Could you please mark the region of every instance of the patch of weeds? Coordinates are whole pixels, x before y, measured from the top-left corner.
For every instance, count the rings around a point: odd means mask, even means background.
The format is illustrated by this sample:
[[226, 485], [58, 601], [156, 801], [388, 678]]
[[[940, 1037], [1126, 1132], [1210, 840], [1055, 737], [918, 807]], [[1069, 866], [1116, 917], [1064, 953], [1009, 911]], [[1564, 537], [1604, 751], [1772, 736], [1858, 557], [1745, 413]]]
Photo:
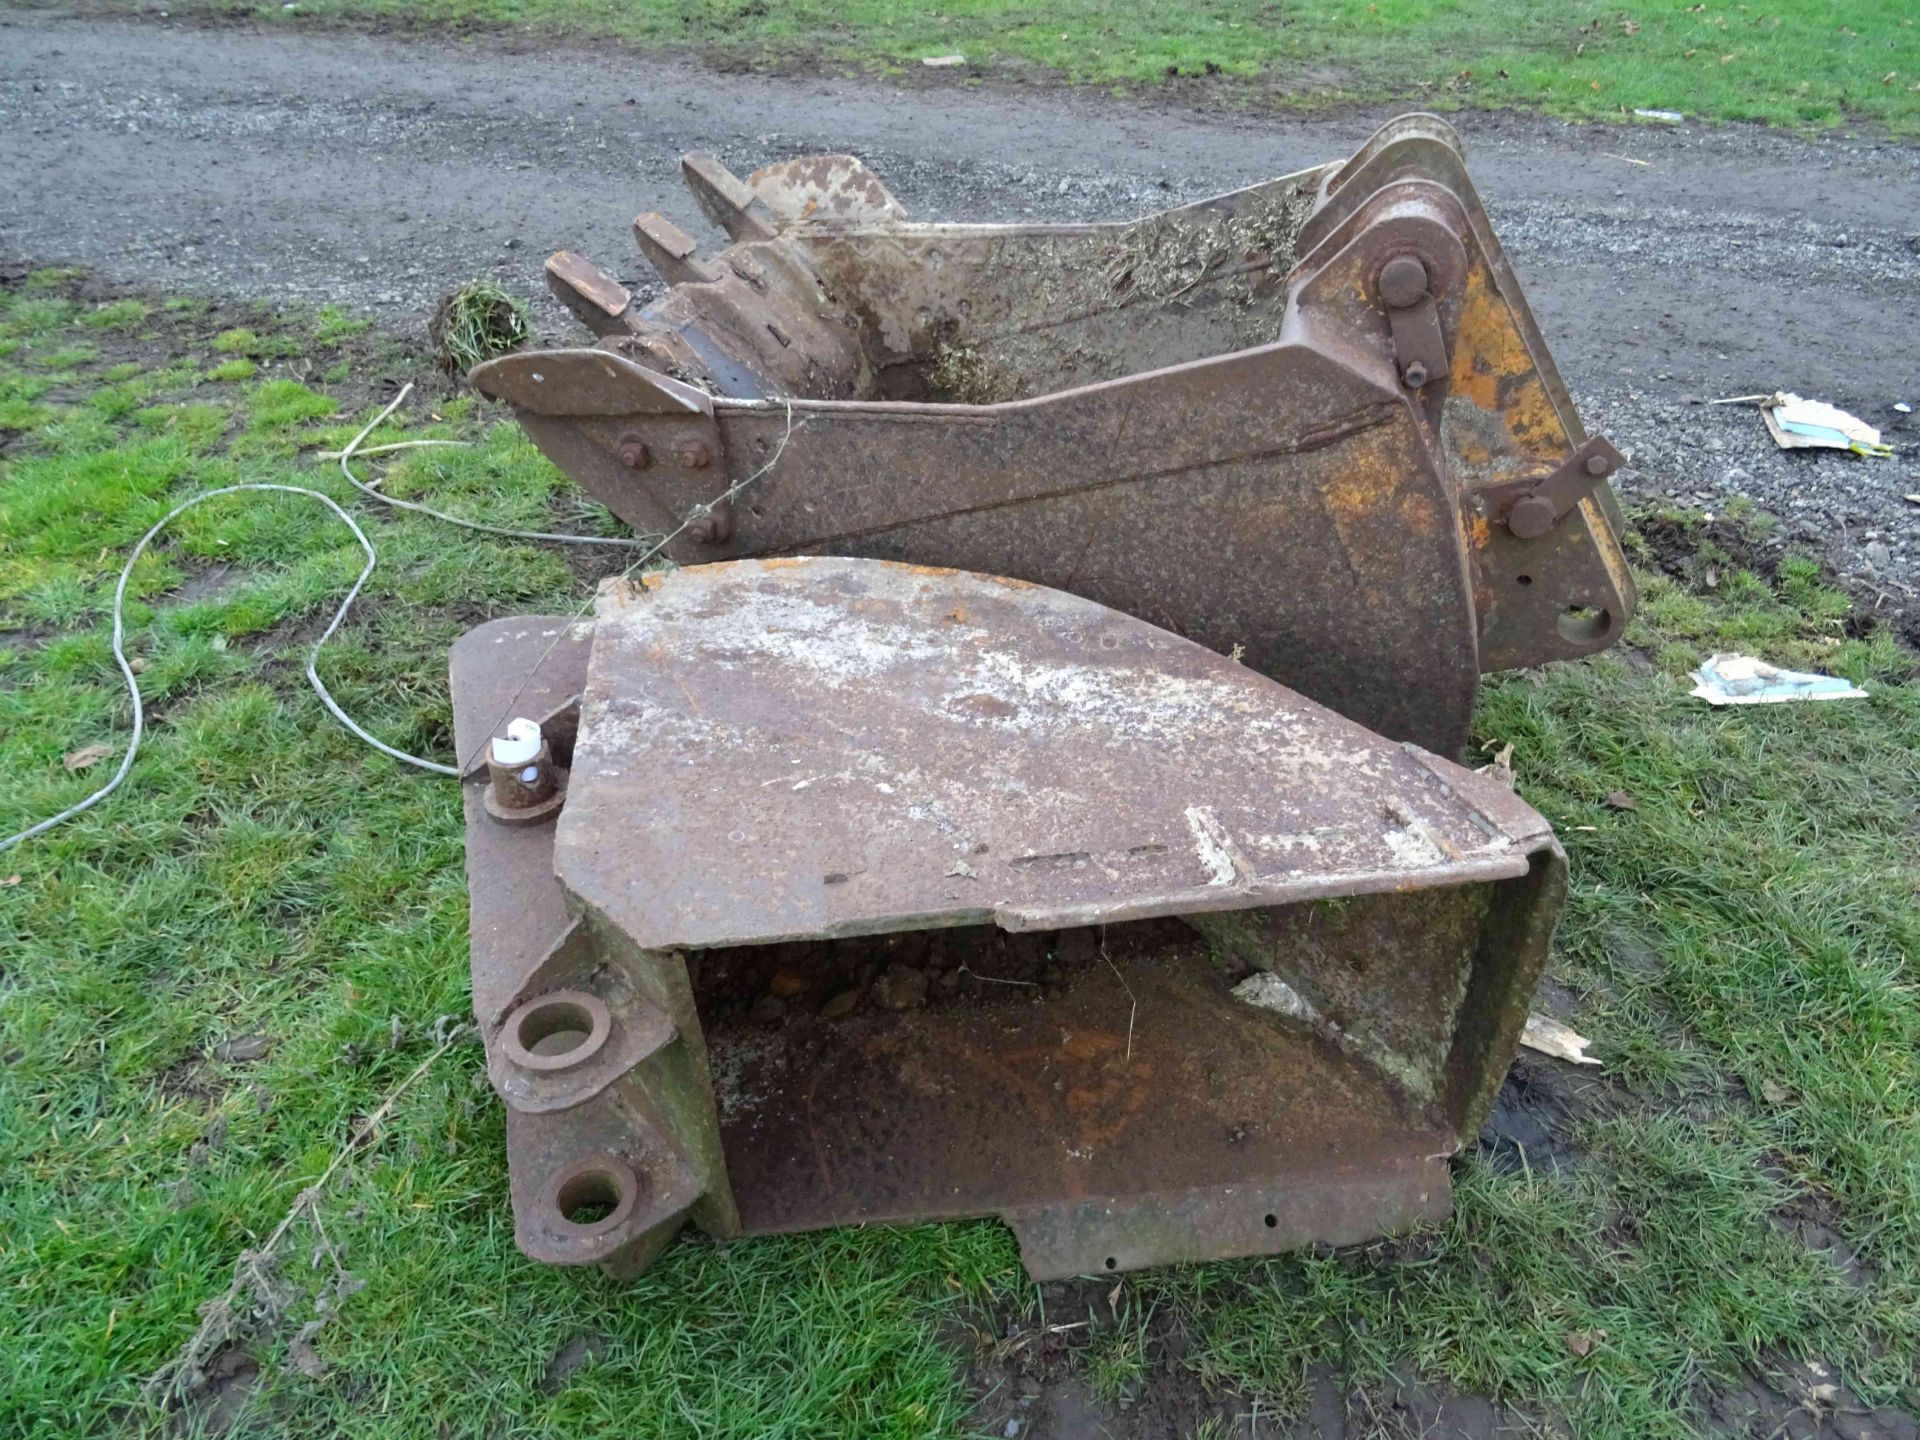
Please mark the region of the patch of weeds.
[[84, 404], [110, 420], [128, 417], [141, 407], [146, 397], [143, 389], [130, 381], [121, 384], [101, 387], [88, 396]]
[[15, 298], [7, 308], [5, 318], [7, 329], [28, 340], [37, 339], [62, 329], [70, 323], [78, 308], [74, 302], [62, 296], [43, 295]]
[[530, 339], [530, 331], [524, 306], [494, 281], [474, 281], [442, 298], [429, 323], [429, 334], [437, 362], [449, 373], [464, 374], [484, 361], [510, 352]]
[[275, 378], [252, 387], [245, 393], [250, 429], [257, 431], [277, 431], [333, 415], [337, 410], [337, 402], [297, 381]]
[[26, 397], [0, 395], [0, 430], [23, 432], [35, 430], [51, 421], [59, 412], [53, 407], [34, 403]]
[[69, 370], [76, 366], [85, 364], [97, 357], [98, 349], [89, 345], [68, 345], [52, 350], [34, 352], [30, 362], [42, 369], [57, 371]]
[[140, 300], [128, 298], [106, 303], [81, 316], [81, 324], [94, 329], [109, 329], [130, 330], [144, 323], [150, 312], [148, 306]]
[[264, 336], [247, 327], [237, 327], [220, 332], [213, 340], [213, 348], [220, 353], [257, 359], [275, 356], [288, 356], [299, 353], [299, 346], [289, 337], [279, 334]]
[[71, 623], [94, 610], [92, 587], [77, 568], [62, 566], [47, 570], [42, 581], [19, 593], [14, 603], [19, 614], [28, 620], [40, 623], [63, 624]]
[[29, 292], [64, 289], [83, 274], [80, 269], [69, 267], [48, 267], [32, 271], [24, 280], [24, 289]]
[[316, 343], [325, 346], [336, 346], [343, 341], [361, 334], [370, 328], [371, 322], [367, 319], [353, 316], [337, 305], [321, 306], [314, 317], [313, 334]]
[[137, 426], [145, 431], [171, 433], [196, 450], [207, 448], [220, 438], [230, 424], [230, 413], [225, 407], [206, 403], [193, 403], [148, 407], [136, 412], [133, 418]]
[[1109, 1404], [1117, 1405], [1130, 1398], [1147, 1378], [1149, 1333], [1147, 1312], [1138, 1304], [1123, 1299], [1111, 1325], [1099, 1329], [1084, 1349], [1083, 1360], [1089, 1384], [1096, 1396]]
[[252, 379], [257, 372], [257, 367], [252, 360], [242, 356], [224, 361], [210, 368], [206, 373], [208, 379], [220, 382], [237, 382]]

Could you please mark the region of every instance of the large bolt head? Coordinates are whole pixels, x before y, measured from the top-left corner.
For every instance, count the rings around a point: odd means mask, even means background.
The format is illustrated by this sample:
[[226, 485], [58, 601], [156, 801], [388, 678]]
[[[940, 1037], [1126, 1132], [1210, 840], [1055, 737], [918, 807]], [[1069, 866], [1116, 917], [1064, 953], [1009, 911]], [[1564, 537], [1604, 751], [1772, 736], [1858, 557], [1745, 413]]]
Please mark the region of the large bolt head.
[[1555, 511], [1551, 502], [1539, 496], [1529, 496], [1515, 503], [1507, 514], [1506, 521], [1510, 532], [1521, 539], [1535, 539], [1545, 535], [1555, 524]]
[[650, 464], [651, 458], [647, 445], [640, 437], [628, 435], [621, 438], [616, 450], [617, 458], [624, 467], [637, 470], [646, 468]]
[[1427, 268], [1418, 257], [1404, 254], [1389, 261], [1382, 269], [1378, 278], [1378, 289], [1381, 301], [1390, 308], [1398, 309], [1412, 307], [1427, 297], [1429, 292], [1429, 278]]
[[711, 464], [712, 456], [710, 449], [703, 441], [690, 441], [679, 446], [674, 453], [674, 457], [679, 464], [689, 469], [705, 469]]
[[1429, 376], [1427, 368], [1422, 362], [1416, 360], [1408, 364], [1403, 371], [1403, 379], [1408, 388], [1419, 389], [1427, 383]]
[[1601, 454], [1593, 454], [1588, 457], [1585, 463], [1585, 468], [1588, 474], [1595, 477], [1601, 477], [1608, 473], [1610, 467], [1607, 457]]

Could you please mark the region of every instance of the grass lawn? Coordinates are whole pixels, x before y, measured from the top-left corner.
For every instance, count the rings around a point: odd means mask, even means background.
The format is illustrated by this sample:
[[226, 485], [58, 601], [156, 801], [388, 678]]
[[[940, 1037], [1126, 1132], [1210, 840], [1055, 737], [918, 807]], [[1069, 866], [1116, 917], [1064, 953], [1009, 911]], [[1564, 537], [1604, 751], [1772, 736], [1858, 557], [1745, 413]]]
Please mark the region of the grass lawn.
[[[180, 1406], [141, 1397], [233, 1275], [385, 1097], [438, 1048], [435, 1023], [469, 1009], [458, 789], [388, 761], [341, 732], [305, 685], [304, 653], [361, 563], [351, 536], [313, 500], [249, 494], [184, 515], [135, 572], [128, 622], [152, 727], [125, 789], [76, 821], [0, 857], [0, 1431], [16, 1438], [211, 1430], [294, 1436], [935, 1436], [968, 1434], [982, 1372], [1012, 1373], [1005, 1346], [974, 1347], [1040, 1315], [1007, 1233], [993, 1223], [839, 1232], [721, 1246], [690, 1236], [633, 1286], [525, 1262], [511, 1244], [500, 1110], [471, 1043], [439, 1052], [276, 1255], [203, 1394]], [[1049, 1359], [1110, 1405], [1176, 1384], [1271, 1420], [1303, 1406], [1311, 1367], [1333, 1365], [1358, 1395], [1385, 1394], [1395, 1374], [1501, 1398], [1564, 1433], [1631, 1440], [1698, 1434], [1705, 1407], [1742, 1381], [1812, 1359], [1870, 1404], [1920, 1405], [1920, 867], [1920, 694], [1915, 659], [1882, 634], [1851, 635], [1845, 600], [1795, 561], [1768, 577], [1718, 565], [1711, 590], [1653, 574], [1627, 649], [1489, 685], [1478, 724], [1483, 740], [1512, 743], [1522, 791], [1563, 829], [1575, 882], [1554, 965], [1569, 1014], [1607, 1063], [1560, 1131], [1557, 1168], [1486, 1149], [1457, 1162], [1457, 1214], [1418, 1237], [1338, 1253], [1170, 1270], [1051, 1292], [1050, 1321], [1093, 1319], [1058, 1337]], [[348, 710], [389, 743], [447, 759], [446, 645], [491, 615], [576, 606], [622, 552], [576, 554], [471, 535], [365, 503], [310, 452], [344, 441], [421, 361], [332, 311], [288, 316], [96, 295], [67, 275], [41, 273], [0, 298], [0, 836], [78, 799], [118, 762], [128, 731], [105, 614], [127, 548], [171, 504], [204, 487], [255, 479], [320, 487], [362, 515], [381, 565], [321, 669]], [[499, 416], [440, 390], [372, 437], [464, 437], [470, 448], [413, 452], [387, 469], [389, 489], [503, 524], [615, 530]], [[1686, 697], [1688, 665], [1721, 646], [1846, 674], [1867, 685], [1867, 701], [1715, 712]], [[107, 753], [71, 774], [62, 758], [98, 745]]]
[[[1622, 117], [1642, 108], [1674, 109], [1705, 118], [1809, 126], [1862, 123], [1905, 134], [1920, 132], [1920, 29], [1911, 0], [1785, 0], [1570, 7], [1559, 0], [1245, 0], [1052, 0], [1042, 7], [1013, 0], [610, 0], [298, 0], [177, 0], [174, 12], [248, 13], [293, 24], [323, 19], [427, 29], [456, 25], [623, 39], [648, 47], [704, 50], [736, 63], [966, 76], [1062, 79], [1140, 91], [1179, 76], [1213, 80], [1184, 94], [1231, 103], [1315, 104], [1341, 100], [1412, 101], [1431, 106], [1525, 106], [1577, 117]], [[966, 69], [925, 71], [924, 57], [964, 55]], [[147, 0], [96, 0], [100, 8], [147, 11]]]

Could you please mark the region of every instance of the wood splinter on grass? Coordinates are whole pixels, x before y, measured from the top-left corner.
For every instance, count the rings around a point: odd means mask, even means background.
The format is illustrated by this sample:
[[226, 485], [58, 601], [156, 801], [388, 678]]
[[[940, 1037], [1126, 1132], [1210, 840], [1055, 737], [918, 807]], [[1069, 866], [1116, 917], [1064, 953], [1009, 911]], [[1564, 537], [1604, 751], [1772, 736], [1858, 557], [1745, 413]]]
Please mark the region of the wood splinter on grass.
[[1574, 1064], [1598, 1066], [1603, 1062], [1585, 1053], [1590, 1040], [1555, 1018], [1535, 1013], [1528, 1016], [1521, 1038], [1521, 1044], [1528, 1048]]

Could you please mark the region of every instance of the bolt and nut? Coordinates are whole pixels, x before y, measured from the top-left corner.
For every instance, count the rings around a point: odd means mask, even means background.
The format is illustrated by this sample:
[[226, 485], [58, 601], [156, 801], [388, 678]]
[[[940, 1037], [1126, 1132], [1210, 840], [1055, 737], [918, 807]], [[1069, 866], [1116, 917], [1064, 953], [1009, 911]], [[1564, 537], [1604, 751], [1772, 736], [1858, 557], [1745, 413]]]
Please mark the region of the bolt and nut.
[[1382, 269], [1378, 278], [1378, 291], [1382, 302], [1390, 309], [1409, 309], [1429, 297], [1429, 276], [1425, 264], [1416, 256], [1404, 255], [1389, 261]]

